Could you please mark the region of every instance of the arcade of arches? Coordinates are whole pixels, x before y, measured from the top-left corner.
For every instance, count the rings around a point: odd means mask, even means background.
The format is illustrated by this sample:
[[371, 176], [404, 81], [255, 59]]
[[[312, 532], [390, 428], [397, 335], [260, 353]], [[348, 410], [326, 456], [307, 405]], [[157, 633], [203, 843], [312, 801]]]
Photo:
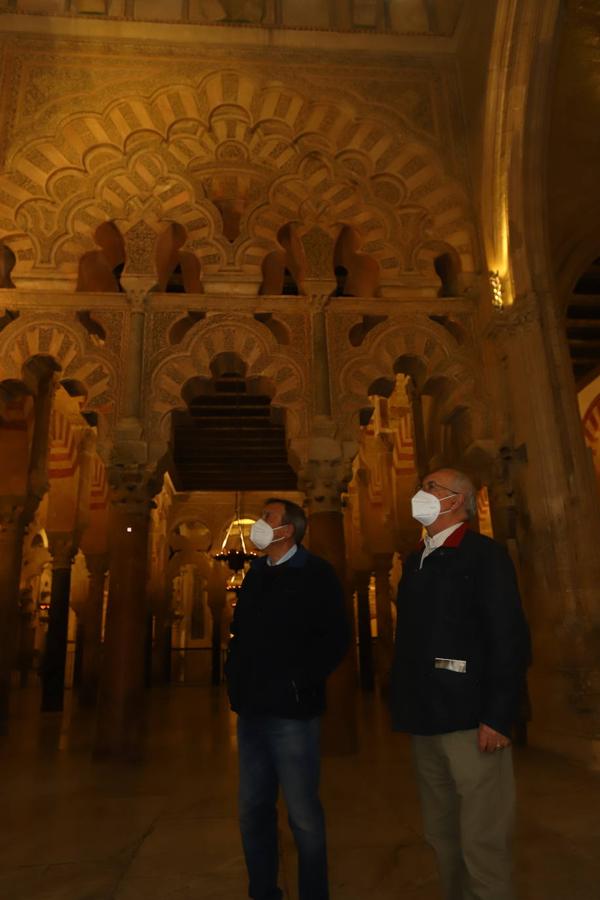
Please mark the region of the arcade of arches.
[[598, 12], [593, 3], [502, 0], [185, 2], [164, 5], [151, 0], [12, 0], [0, 9], [0, 105], [0, 717], [5, 733], [19, 686], [40, 680], [42, 711], [61, 710], [66, 689], [96, 713], [95, 751], [99, 756], [136, 757], [142, 750], [144, 694], [153, 683], [219, 683], [237, 575], [214, 558], [230, 527], [230, 546], [273, 493], [306, 504], [310, 547], [332, 561], [345, 581], [359, 647], [331, 683], [338, 701], [331, 741], [351, 750], [355, 692], [385, 686], [394, 626], [393, 592], [406, 553], [420, 536], [408, 509], [417, 476], [442, 464], [465, 468], [478, 486], [480, 528], [506, 544], [516, 564], [533, 636], [528, 743], [600, 766], [600, 373], [600, 202], [597, 137], [587, 131], [600, 103], [593, 54]]

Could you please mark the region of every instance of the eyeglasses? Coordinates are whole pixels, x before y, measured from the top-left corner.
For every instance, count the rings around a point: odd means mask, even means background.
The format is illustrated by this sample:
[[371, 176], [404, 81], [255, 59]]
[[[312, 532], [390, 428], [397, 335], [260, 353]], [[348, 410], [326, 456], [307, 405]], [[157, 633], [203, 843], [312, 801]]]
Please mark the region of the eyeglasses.
[[462, 492], [454, 490], [433, 480], [422, 482], [417, 482], [417, 488], [425, 491], [430, 493], [436, 490], [442, 490], [447, 491], [452, 494], [461, 494]]

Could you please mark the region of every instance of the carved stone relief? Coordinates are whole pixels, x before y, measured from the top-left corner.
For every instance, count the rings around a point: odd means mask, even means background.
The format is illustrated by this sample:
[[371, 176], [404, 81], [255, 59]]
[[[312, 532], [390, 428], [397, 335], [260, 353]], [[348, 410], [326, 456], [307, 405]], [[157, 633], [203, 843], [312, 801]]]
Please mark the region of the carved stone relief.
[[[71, 55], [71, 66], [59, 66], [56, 58], [32, 42], [29, 55], [13, 54], [24, 88], [19, 97], [37, 96], [30, 109], [22, 101], [12, 113], [12, 137], [6, 172], [0, 179], [0, 235], [12, 233], [11, 244], [17, 256], [16, 276], [50, 264], [72, 274], [82, 253], [93, 250], [92, 233], [101, 222], [114, 219], [133, 240], [143, 221], [162, 230], [173, 220], [184, 226], [205, 273], [232, 266], [253, 274], [258, 284], [264, 255], [277, 248], [276, 234], [285, 223], [300, 222], [300, 236], [318, 229], [334, 240], [342, 224], [351, 225], [360, 235], [364, 251], [376, 259], [385, 279], [416, 267], [421, 248], [434, 237], [447, 242], [462, 256], [462, 269], [472, 271], [474, 254], [464, 189], [449, 175], [445, 153], [431, 135], [425, 137], [416, 97], [427, 97], [430, 109], [439, 101], [433, 87], [440, 75], [427, 70], [391, 76], [386, 106], [373, 104], [367, 71], [362, 79], [340, 65], [339, 79], [307, 66], [297, 73], [292, 64], [281, 70], [282, 80], [274, 84], [252, 64], [235, 71], [199, 69], [185, 53], [172, 66], [143, 53], [134, 73], [119, 56], [108, 73], [101, 54], [83, 68], [75, 42], [63, 46]], [[399, 114], [389, 99], [405, 89], [410, 96]], [[141, 265], [134, 241], [128, 266]], [[310, 250], [318, 262], [318, 247]]]
[[169, 433], [169, 414], [171, 410], [186, 407], [180, 391], [187, 380], [199, 376], [211, 378], [210, 362], [221, 352], [235, 353], [246, 363], [248, 376], [263, 376], [271, 380], [274, 390], [271, 405], [284, 407], [286, 414], [286, 433], [288, 440], [295, 440], [307, 434], [311, 405], [310, 382], [310, 356], [307, 327], [300, 316], [281, 316], [281, 320], [287, 324], [296, 341], [282, 348], [267, 327], [249, 316], [218, 314], [211, 314], [191, 328], [180, 344], [175, 347], [163, 347], [156, 357], [147, 363], [147, 377], [148, 383], [146, 413], [147, 431], [156, 442], [155, 453], [163, 452]]
[[333, 415], [341, 424], [343, 435], [356, 435], [359, 411], [367, 405], [370, 386], [381, 378], [394, 379], [397, 361], [402, 357], [417, 361], [423, 373], [422, 379], [425, 385], [438, 378], [446, 379], [448, 391], [440, 416], [449, 418], [453, 410], [463, 405], [471, 409], [478, 438], [488, 435], [491, 427], [478, 376], [478, 362], [469, 350], [461, 347], [447, 330], [431, 321], [426, 315], [408, 317], [395, 315], [371, 329], [359, 347], [353, 349], [348, 338], [350, 326], [358, 320], [349, 313], [341, 314], [330, 310], [327, 321], [330, 357], [330, 371], [335, 374], [331, 386]]
[[54, 312], [51, 319], [45, 319], [37, 315], [24, 313], [0, 334], [0, 379], [21, 379], [24, 364], [32, 357], [38, 354], [52, 356], [61, 367], [61, 377], [79, 381], [86, 389], [86, 408], [96, 410], [110, 421], [114, 420], [118, 379], [119, 363], [112, 353], [94, 346], [83, 326], [76, 324], [74, 316], [59, 312]]

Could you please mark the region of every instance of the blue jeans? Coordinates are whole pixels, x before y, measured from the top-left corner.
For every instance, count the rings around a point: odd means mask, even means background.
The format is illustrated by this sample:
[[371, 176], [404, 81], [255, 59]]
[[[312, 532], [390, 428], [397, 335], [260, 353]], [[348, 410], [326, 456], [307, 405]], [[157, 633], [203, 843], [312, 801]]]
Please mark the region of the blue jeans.
[[239, 716], [238, 720], [238, 738], [240, 777], [239, 796], [240, 828], [249, 881], [249, 896], [255, 900], [280, 900], [283, 895], [277, 883], [278, 864], [277, 797], [280, 784], [287, 804], [289, 822], [298, 852], [299, 900], [329, 900], [324, 815], [318, 794], [320, 761], [319, 743], [320, 723], [318, 718], [299, 720], [265, 716]]

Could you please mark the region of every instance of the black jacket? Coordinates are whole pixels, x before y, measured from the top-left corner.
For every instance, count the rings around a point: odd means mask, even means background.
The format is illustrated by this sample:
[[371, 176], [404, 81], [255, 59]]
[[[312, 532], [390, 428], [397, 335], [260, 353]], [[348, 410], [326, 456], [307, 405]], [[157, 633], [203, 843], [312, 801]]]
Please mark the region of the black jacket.
[[331, 565], [300, 546], [292, 558], [279, 566], [268, 566], [266, 557], [256, 560], [245, 577], [235, 610], [226, 673], [231, 709], [242, 714], [260, 714], [291, 718], [310, 718], [323, 712], [325, 707], [325, 679], [342, 660], [348, 645], [348, 629], [344, 608], [343, 590]]
[[[428, 735], [475, 728], [482, 722], [509, 737], [515, 719], [530, 653], [528, 630], [522, 610], [514, 569], [508, 554], [500, 544], [478, 533], [463, 530], [450, 536], [450, 546], [445, 545], [428, 555], [419, 569], [422, 548], [410, 555], [405, 563], [398, 591], [396, 647], [392, 673], [391, 705], [394, 729], [415, 734]], [[464, 661], [467, 671], [461, 672], [436, 666], [436, 659]]]

